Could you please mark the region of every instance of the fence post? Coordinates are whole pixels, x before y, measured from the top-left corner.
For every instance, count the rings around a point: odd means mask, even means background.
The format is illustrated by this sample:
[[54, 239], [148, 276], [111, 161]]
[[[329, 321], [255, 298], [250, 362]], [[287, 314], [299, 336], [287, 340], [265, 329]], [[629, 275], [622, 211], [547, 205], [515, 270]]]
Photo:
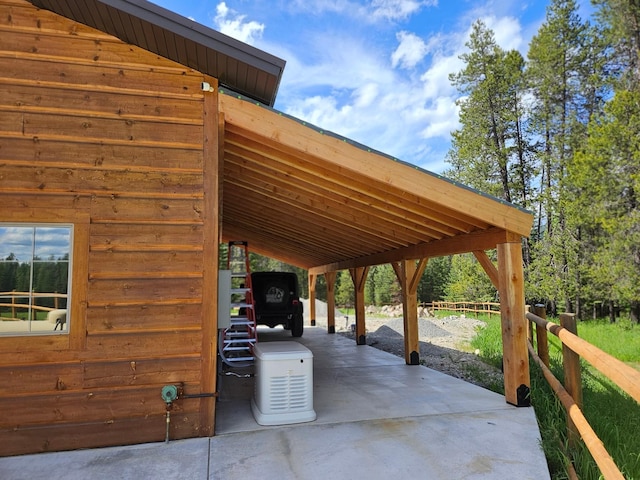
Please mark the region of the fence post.
[[[581, 411], [583, 407], [580, 361], [579, 355], [563, 344], [562, 348], [563, 358], [564, 382], [565, 388]], [[564, 313], [560, 315], [560, 325], [575, 335], [577, 335], [577, 326], [575, 314]], [[573, 448], [580, 438], [579, 432], [570, 417], [567, 417], [567, 424], [569, 436], [569, 444]]]
[[[545, 366], [550, 367], [548, 340], [547, 329], [537, 324], [536, 325], [536, 339], [537, 349], [538, 355], [545, 365]], [[534, 314], [539, 317], [546, 320], [546, 309], [544, 305], [539, 304], [534, 306]]]
[[17, 318], [16, 315], [15, 298], [15, 294], [16, 290], [14, 289], [12, 292], [11, 300], [12, 318], [12, 319], [16, 319]]

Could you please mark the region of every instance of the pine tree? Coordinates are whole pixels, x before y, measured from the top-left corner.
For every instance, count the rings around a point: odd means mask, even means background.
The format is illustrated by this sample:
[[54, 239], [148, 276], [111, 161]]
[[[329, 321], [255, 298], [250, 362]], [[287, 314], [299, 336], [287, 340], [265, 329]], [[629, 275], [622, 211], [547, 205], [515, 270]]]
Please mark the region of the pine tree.
[[577, 263], [578, 237], [572, 218], [567, 215], [567, 203], [572, 200], [567, 181], [567, 167], [573, 160], [576, 149], [585, 139], [586, 123], [582, 115], [584, 108], [584, 87], [583, 66], [587, 49], [583, 48], [586, 41], [586, 27], [577, 14], [577, 6], [575, 0], [553, 0], [548, 8], [545, 21], [531, 42], [528, 54], [528, 79], [534, 99], [530, 127], [538, 139], [538, 156], [541, 167], [538, 232], [534, 235], [538, 241], [532, 266], [532, 270], [539, 272], [545, 271], [552, 274], [538, 279], [535, 272], [529, 277], [531, 282], [539, 281], [531, 285], [535, 295], [552, 301], [561, 300], [565, 311], [571, 312], [579, 299], [580, 274]]
[[446, 158], [453, 168], [446, 173], [461, 182], [510, 202], [526, 203], [529, 189], [530, 168], [526, 165], [528, 148], [522, 125], [522, 116], [524, 112], [522, 105], [524, 58], [516, 51], [506, 52], [497, 45], [493, 32], [479, 19], [474, 24], [467, 46], [470, 51], [459, 57], [466, 63], [462, 71], [450, 75], [451, 84], [456, 86], [462, 97], [459, 101], [461, 129], [452, 133], [452, 147]]

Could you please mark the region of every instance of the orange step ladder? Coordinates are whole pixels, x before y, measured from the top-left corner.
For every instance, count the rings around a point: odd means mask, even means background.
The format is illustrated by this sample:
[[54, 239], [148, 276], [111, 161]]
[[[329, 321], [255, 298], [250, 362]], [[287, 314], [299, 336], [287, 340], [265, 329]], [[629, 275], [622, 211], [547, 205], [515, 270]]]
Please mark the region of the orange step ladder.
[[219, 350], [222, 361], [228, 365], [241, 367], [252, 365], [254, 360], [253, 347], [257, 341], [257, 328], [255, 316], [255, 308], [252, 291], [248, 242], [244, 241], [230, 241], [228, 245], [227, 262], [227, 268], [231, 273], [231, 297], [228, 328], [220, 329]]

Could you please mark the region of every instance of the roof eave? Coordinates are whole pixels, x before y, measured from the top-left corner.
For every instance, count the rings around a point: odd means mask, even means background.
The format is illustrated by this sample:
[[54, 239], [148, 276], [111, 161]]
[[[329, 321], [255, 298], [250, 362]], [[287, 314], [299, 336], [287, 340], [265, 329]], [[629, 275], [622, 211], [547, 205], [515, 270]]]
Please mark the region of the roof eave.
[[[53, 12], [102, 31], [130, 44], [135, 45], [196, 70], [219, 79], [221, 83], [241, 92], [254, 100], [273, 106], [286, 62], [282, 59], [214, 30], [164, 8], [144, 0], [29, 0], [33, 5]], [[184, 58], [173, 57], [170, 52], [162, 50], [151, 44], [141, 44], [137, 36], [123, 28], [116, 26], [113, 30], [107, 26], [109, 22], [102, 23], [95, 15], [105, 10], [98, 5], [117, 11], [119, 14], [131, 17], [159, 28], [173, 36], [176, 40], [201, 46], [220, 55], [232, 59], [257, 72], [261, 73], [269, 78], [269, 85], [262, 89], [254, 88], [242, 83], [246, 78], [234, 78], [231, 72], [217, 69], [218, 61], [214, 67], [204, 60], [190, 58], [187, 62]]]

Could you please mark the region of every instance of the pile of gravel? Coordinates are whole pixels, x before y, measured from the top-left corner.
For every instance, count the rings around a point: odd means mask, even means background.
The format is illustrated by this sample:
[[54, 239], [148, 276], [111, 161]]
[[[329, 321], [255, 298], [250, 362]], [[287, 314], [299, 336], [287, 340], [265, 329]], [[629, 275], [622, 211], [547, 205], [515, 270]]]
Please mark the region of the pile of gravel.
[[[443, 337], [452, 336], [452, 333], [444, 329], [437, 325], [431, 320], [420, 318], [418, 321], [418, 335], [420, 339], [428, 339], [436, 337]], [[403, 319], [399, 318], [395, 318], [387, 322], [385, 326], [401, 335], [404, 335], [404, 326]], [[374, 335], [376, 332], [372, 332]]]

